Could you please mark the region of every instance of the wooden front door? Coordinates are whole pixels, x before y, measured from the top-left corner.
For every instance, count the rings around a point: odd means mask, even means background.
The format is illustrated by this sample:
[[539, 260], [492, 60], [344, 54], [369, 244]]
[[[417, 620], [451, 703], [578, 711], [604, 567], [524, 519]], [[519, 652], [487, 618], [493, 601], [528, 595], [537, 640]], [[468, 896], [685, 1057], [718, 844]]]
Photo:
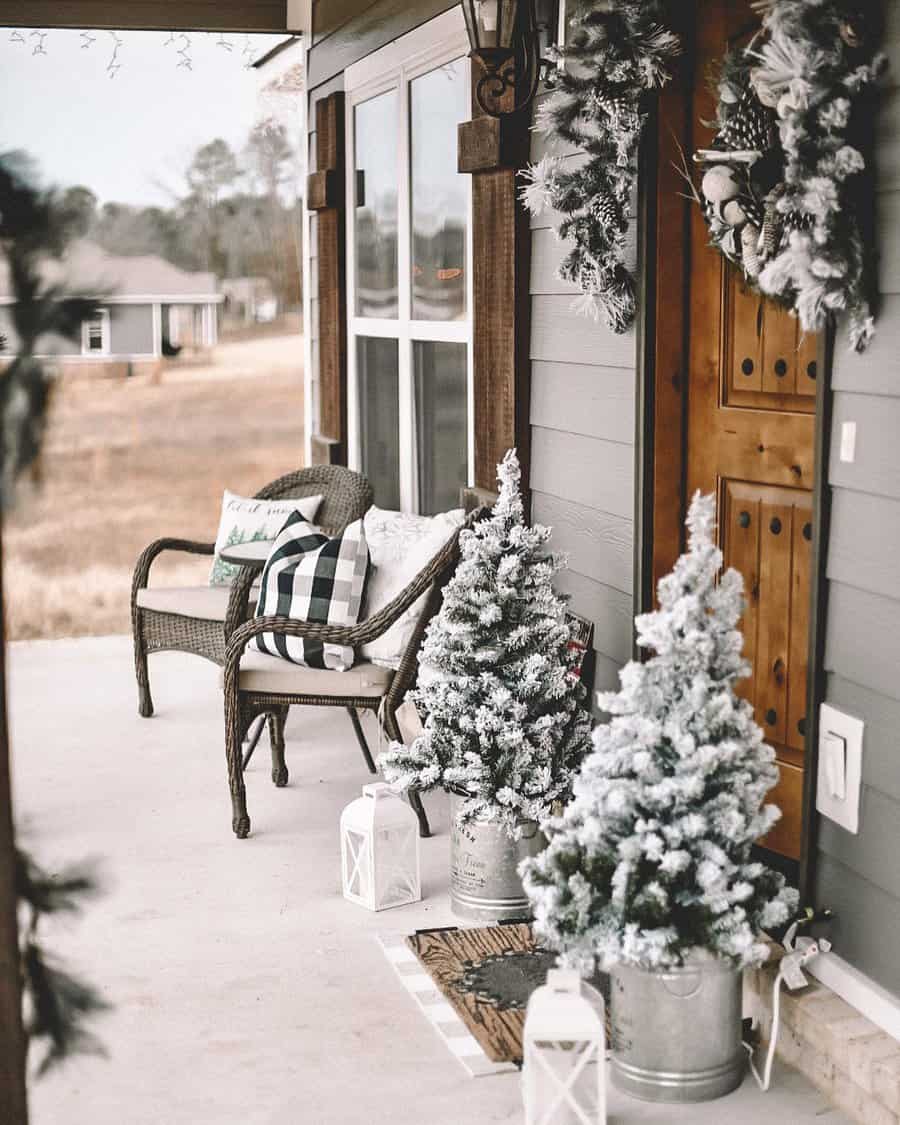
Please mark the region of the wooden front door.
[[[742, 623], [752, 674], [738, 689], [755, 707], [756, 719], [778, 756], [780, 783], [770, 796], [782, 809], [782, 820], [761, 844], [795, 860], [800, 854], [806, 709], [815, 404], [818, 340], [800, 335], [796, 319], [746, 288], [739, 273], [711, 246], [699, 207], [694, 207], [691, 222], [689, 309], [689, 368], [686, 469], [688, 498], [697, 490], [717, 493], [720, 541], [726, 562], [744, 575], [747, 607]], [[743, 43], [756, 24], [749, 3], [717, 1], [703, 6], [696, 24], [697, 52], [691, 104], [695, 146], [708, 144], [712, 134], [701, 123], [715, 119], [707, 75], [729, 45]]]

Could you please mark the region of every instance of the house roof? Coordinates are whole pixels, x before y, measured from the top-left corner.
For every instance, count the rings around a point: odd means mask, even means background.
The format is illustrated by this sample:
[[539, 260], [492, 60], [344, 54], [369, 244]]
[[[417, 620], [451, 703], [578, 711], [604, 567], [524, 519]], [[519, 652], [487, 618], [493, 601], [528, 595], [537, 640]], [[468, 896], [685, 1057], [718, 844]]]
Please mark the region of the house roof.
[[[188, 302], [214, 298], [218, 291], [217, 279], [213, 273], [185, 271], [156, 255], [121, 256], [110, 253], [89, 240], [80, 240], [73, 243], [62, 260], [47, 259], [42, 272], [47, 283], [63, 282], [73, 290], [107, 296], [112, 300], [133, 300], [140, 297], [169, 300], [174, 298]], [[7, 263], [0, 258], [0, 302], [13, 296]]]

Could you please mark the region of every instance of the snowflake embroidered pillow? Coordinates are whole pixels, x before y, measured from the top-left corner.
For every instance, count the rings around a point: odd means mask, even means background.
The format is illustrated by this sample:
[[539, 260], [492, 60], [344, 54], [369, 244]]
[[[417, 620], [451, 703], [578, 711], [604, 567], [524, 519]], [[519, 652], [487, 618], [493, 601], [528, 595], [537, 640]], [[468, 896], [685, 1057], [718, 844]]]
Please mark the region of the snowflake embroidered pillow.
[[[369, 561], [369, 555], [362, 519], [352, 523], [338, 536], [330, 538], [295, 512], [288, 519], [276, 539], [262, 574], [256, 616], [281, 616], [318, 624], [352, 626], [358, 622]], [[314, 668], [345, 671], [354, 665], [353, 647], [323, 642], [312, 638], [288, 637], [274, 633], [262, 633], [256, 639], [257, 647], [263, 652]]]
[[209, 585], [231, 585], [238, 572], [239, 568], [222, 560], [219, 556], [224, 547], [250, 542], [275, 539], [288, 517], [297, 512], [306, 520], [313, 521], [323, 499], [322, 495], [272, 501], [241, 497], [226, 490], [223, 495], [221, 516], [214, 549], [214, 559], [209, 578]]
[[[365, 533], [372, 564], [366, 599], [366, 619], [370, 618], [402, 592], [463, 524], [465, 517], [463, 508], [429, 517], [381, 509], [373, 505], [366, 513], [364, 520]], [[366, 660], [396, 670], [422, 613], [427, 597], [427, 591], [410, 606], [382, 636], [362, 646], [361, 653]]]

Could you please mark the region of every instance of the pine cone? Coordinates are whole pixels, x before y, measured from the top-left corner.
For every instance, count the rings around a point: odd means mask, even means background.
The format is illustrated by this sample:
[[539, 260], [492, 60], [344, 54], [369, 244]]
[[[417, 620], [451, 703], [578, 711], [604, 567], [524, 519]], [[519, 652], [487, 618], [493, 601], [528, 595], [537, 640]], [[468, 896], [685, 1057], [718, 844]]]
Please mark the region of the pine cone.
[[611, 195], [605, 192], [597, 195], [591, 203], [591, 213], [606, 230], [618, 230], [620, 223], [620, 215], [618, 205]]
[[612, 117], [617, 117], [628, 113], [632, 108], [630, 99], [623, 96], [601, 93], [596, 93], [594, 99], [597, 107]]
[[764, 152], [771, 148], [773, 139], [772, 130], [773, 121], [771, 111], [762, 105], [752, 91], [748, 89], [742, 95], [737, 107], [728, 117], [719, 132], [719, 139], [728, 149], [755, 149]]

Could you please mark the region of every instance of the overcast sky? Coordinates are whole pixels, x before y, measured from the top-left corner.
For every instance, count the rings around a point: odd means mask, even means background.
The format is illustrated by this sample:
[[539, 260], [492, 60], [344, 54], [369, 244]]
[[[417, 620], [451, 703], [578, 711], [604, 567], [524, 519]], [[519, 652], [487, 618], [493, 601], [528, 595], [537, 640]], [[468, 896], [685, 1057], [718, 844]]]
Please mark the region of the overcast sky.
[[[226, 35], [231, 51], [218, 45], [219, 35], [193, 33], [187, 45], [182, 37], [152, 32], [121, 31], [114, 78], [107, 71], [116, 44], [111, 32], [48, 31], [42, 42], [40, 35], [0, 28], [0, 151], [23, 148], [39, 161], [45, 183], [88, 185], [103, 201], [166, 205], [183, 186], [183, 171], [196, 147], [220, 135], [239, 149], [255, 121], [268, 110], [257, 96], [257, 72], [244, 69], [245, 47], [257, 58], [283, 37]], [[177, 64], [184, 56], [191, 60], [191, 69]]]

